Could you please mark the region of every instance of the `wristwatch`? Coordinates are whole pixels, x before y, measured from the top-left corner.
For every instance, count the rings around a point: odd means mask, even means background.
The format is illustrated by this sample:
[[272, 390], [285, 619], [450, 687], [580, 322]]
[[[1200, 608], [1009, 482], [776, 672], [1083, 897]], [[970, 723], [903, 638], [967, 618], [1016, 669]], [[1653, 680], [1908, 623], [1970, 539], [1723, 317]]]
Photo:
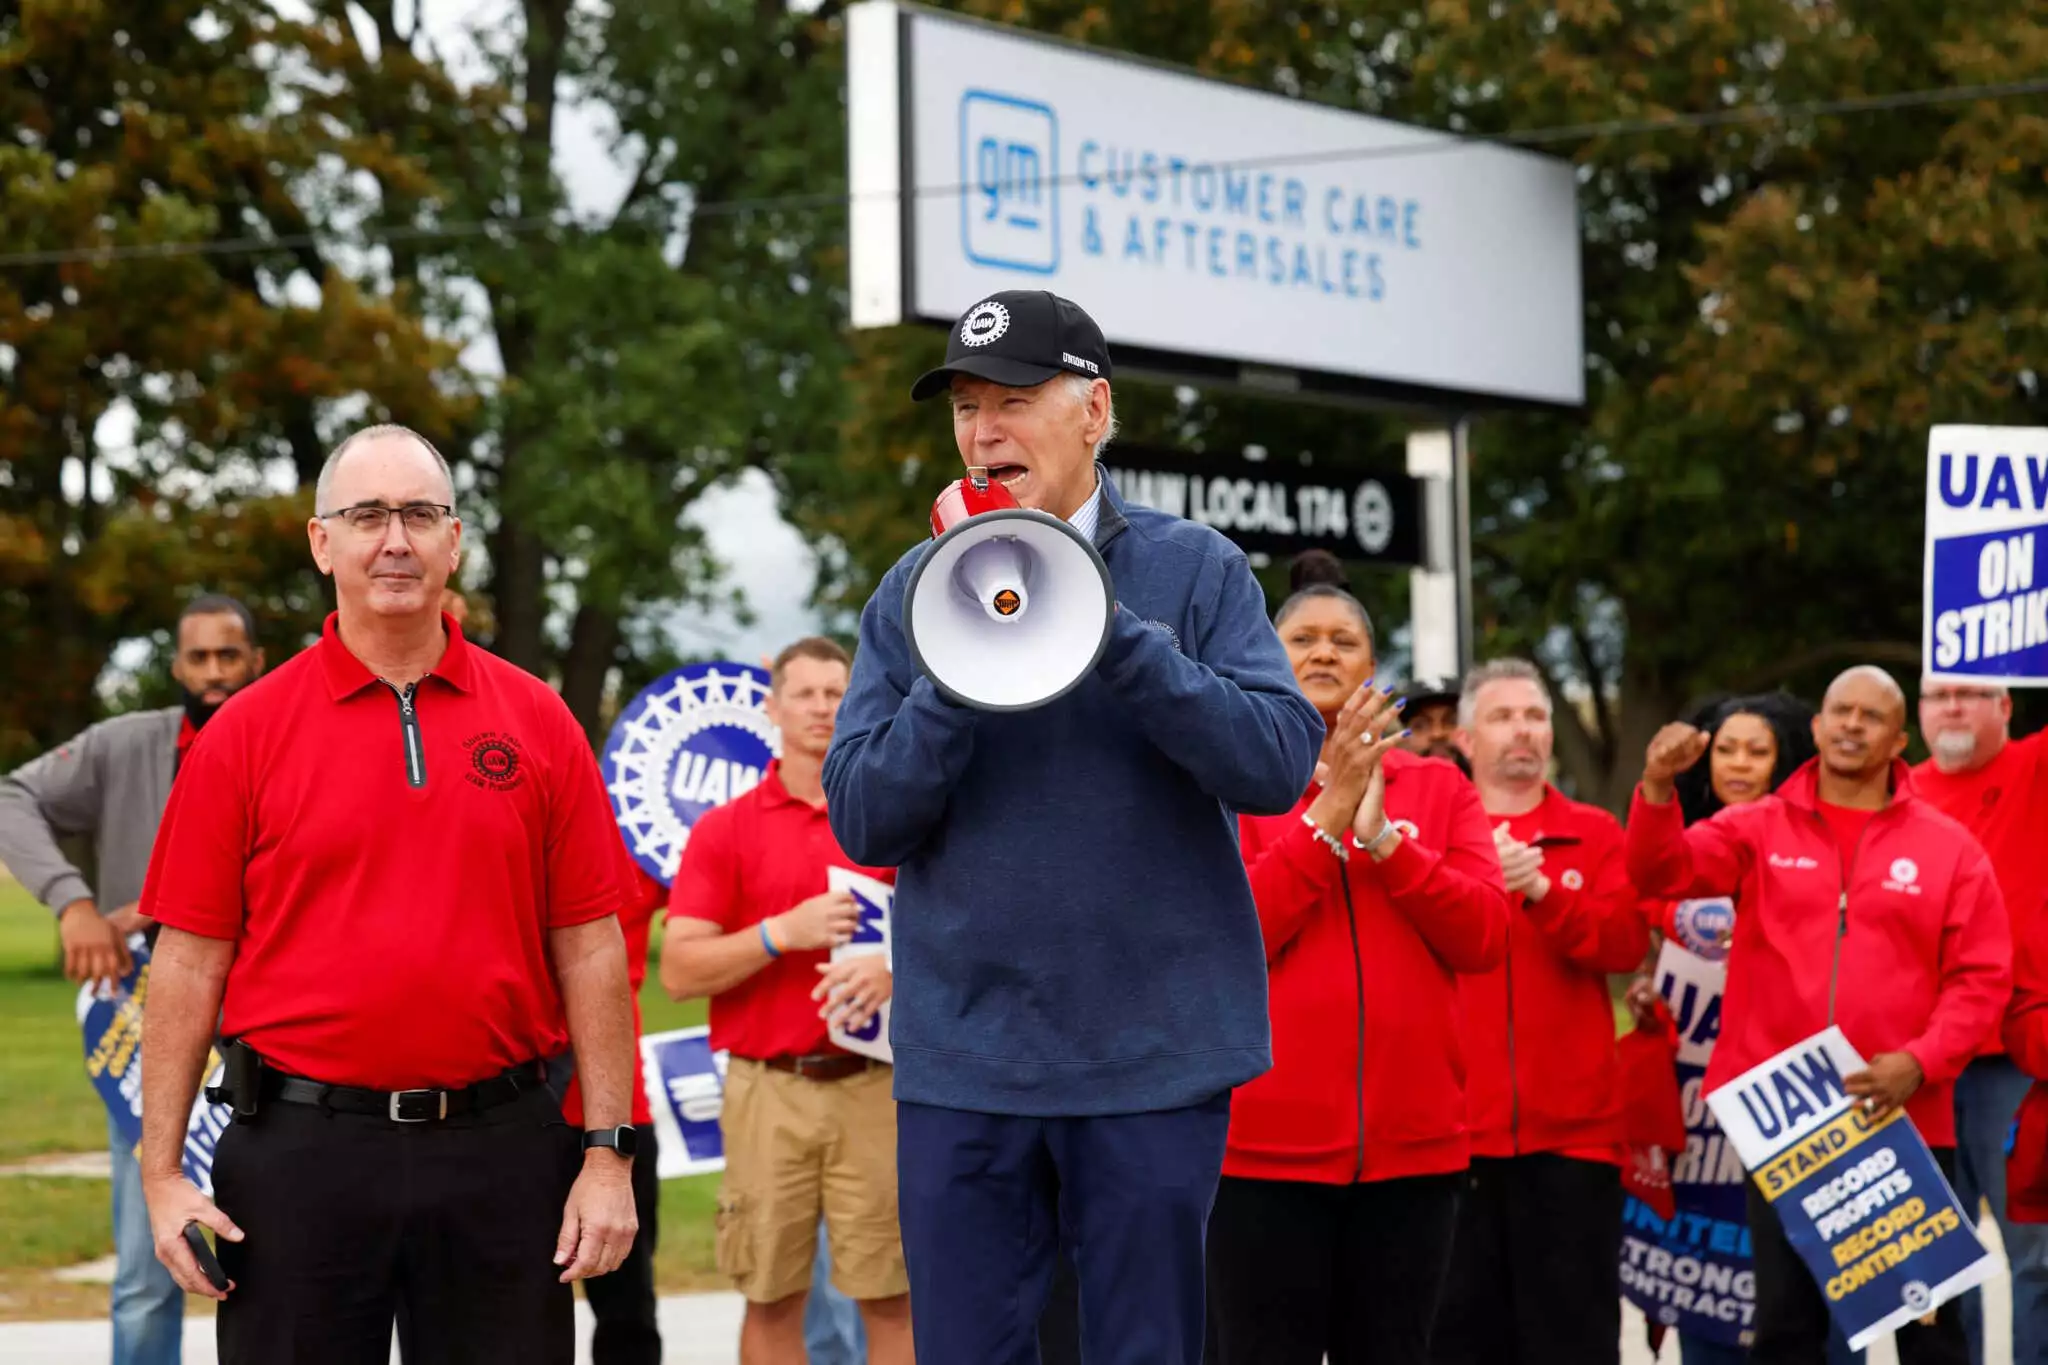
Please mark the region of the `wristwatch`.
[[631, 1125], [620, 1125], [614, 1128], [585, 1131], [581, 1145], [586, 1152], [593, 1148], [608, 1148], [614, 1150], [619, 1156], [630, 1160], [635, 1155], [637, 1144], [637, 1132]]

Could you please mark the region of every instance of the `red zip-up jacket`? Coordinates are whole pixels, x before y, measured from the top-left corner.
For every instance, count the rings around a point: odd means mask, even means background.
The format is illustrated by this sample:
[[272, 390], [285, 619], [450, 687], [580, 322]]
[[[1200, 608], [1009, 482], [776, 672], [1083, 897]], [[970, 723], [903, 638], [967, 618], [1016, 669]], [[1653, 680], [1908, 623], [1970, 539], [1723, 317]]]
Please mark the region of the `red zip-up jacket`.
[[1648, 924], [1624, 864], [1621, 827], [1611, 814], [1547, 788], [1540, 804], [1521, 816], [1489, 818], [1526, 843], [1540, 838], [1568, 840], [1542, 849], [1549, 890], [1539, 902], [1511, 895], [1507, 959], [1494, 971], [1460, 979], [1460, 999], [1472, 1070], [1468, 1091], [1474, 1156], [1507, 1157], [1543, 1152], [1619, 1162], [1624, 1138], [1614, 1009], [1607, 976], [1640, 966], [1648, 947]]
[[1322, 788], [1313, 785], [1287, 816], [1239, 817], [1241, 845], [1262, 926], [1268, 960], [1273, 1066], [1234, 1094], [1224, 1174], [1237, 1177], [1335, 1184], [1460, 1171], [1470, 1160], [1454, 972], [1483, 970], [1501, 960], [1507, 913], [1500, 866], [1477, 794], [1451, 763], [1395, 751], [1386, 754], [1385, 814], [1404, 833], [1400, 846], [1380, 864], [1353, 846], [1345, 863], [1316, 838], [1302, 817]]
[[1734, 893], [1740, 907], [1730, 948], [1721, 1032], [1704, 1080], [1709, 1092], [1835, 1022], [1864, 1058], [1903, 1049], [1915, 1058], [1926, 1077], [1906, 1111], [1929, 1145], [1954, 1146], [1953, 1082], [2000, 1019], [2011, 991], [2011, 949], [2004, 903], [1989, 859], [1967, 830], [1914, 795], [1908, 765], [1893, 762], [1893, 799], [1872, 817], [1853, 851], [1841, 851], [1818, 806], [1819, 760], [1811, 760], [1770, 795], [1686, 828], [1676, 802], [1653, 806], [1636, 793], [1626, 842], [1630, 869], [1643, 890], [1678, 897]]

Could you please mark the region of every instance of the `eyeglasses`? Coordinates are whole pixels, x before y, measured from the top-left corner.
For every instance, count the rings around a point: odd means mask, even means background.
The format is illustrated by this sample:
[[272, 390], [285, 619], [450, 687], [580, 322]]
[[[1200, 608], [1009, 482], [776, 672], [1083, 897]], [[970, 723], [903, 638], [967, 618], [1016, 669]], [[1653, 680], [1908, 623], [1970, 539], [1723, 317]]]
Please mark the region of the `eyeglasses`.
[[1937, 707], [1949, 705], [1963, 706], [1993, 702], [2000, 696], [1996, 691], [1985, 689], [1956, 688], [1922, 692], [1921, 699], [1923, 704]]
[[366, 534], [383, 534], [387, 529], [390, 515], [397, 513], [407, 534], [427, 534], [438, 530], [444, 522], [454, 517], [454, 509], [447, 505], [424, 503], [410, 503], [399, 508], [375, 504], [363, 504], [316, 515], [320, 519], [341, 518], [355, 531]]

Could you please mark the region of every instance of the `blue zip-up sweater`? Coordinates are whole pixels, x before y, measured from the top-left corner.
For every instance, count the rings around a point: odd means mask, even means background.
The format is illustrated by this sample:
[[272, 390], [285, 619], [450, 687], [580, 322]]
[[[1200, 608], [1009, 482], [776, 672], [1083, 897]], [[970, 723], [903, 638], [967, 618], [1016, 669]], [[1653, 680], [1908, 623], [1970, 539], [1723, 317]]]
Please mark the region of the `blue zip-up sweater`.
[[859, 649], [823, 773], [832, 830], [854, 862], [898, 868], [892, 929], [895, 984], [890, 1032], [898, 1100], [988, 1113], [1063, 1116], [1145, 1112], [1191, 1105], [1261, 1074], [1271, 1066], [1264, 942], [1235, 837], [1234, 812], [1286, 813], [1311, 782], [1325, 727], [1298, 689], [1244, 555], [1214, 530], [1143, 508], [1126, 508], [1100, 464], [1103, 498], [1096, 542], [1112, 575], [1119, 609], [1097, 670], [1059, 700], [1034, 710], [991, 714], [948, 702], [914, 664], [901, 628], [904, 586], [927, 541], [894, 565], [862, 613]]

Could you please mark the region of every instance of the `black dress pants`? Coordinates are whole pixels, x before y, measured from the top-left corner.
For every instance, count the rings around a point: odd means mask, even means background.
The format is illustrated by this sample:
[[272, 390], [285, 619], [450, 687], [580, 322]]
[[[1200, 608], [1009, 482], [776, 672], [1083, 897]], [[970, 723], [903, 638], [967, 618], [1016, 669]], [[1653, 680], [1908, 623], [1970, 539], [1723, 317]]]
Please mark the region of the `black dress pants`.
[[1442, 1174], [1347, 1185], [1227, 1178], [1221, 1180], [1208, 1232], [1208, 1333], [1205, 1365], [1380, 1365], [1426, 1365], [1433, 1319], [1452, 1251], [1461, 1175]]
[[662, 1365], [662, 1346], [657, 1323], [654, 1264], [657, 1247], [660, 1182], [658, 1176], [658, 1142], [653, 1125], [636, 1127], [637, 1147], [632, 1174], [638, 1229], [634, 1247], [616, 1271], [583, 1281], [585, 1297], [596, 1319], [591, 1349], [593, 1365]]
[[1461, 1202], [1451, 1273], [1431, 1345], [1436, 1365], [1618, 1365], [1620, 1336], [1619, 1260], [1623, 1199], [1618, 1166], [1544, 1153], [1503, 1159], [1474, 1158]]
[[415, 1125], [269, 1100], [252, 1123], [231, 1123], [219, 1142], [213, 1170], [217, 1204], [245, 1231], [245, 1241], [218, 1243], [221, 1265], [236, 1286], [218, 1309], [217, 1338], [221, 1365], [386, 1365], [401, 1313], [406, 1360], [437, 1365], [570, 1365], [574, 1357], [573, 1293], [552, 1261], [567, 1194], [582, 1164], [580, 1132], [566, 1124], [554, 1095], [539, 1087], [508, 1104], [474, 1115]]
[[[1751, 1180], [1746, 1187], [1755, 1271], [1755, 1334], [1748, 1358], [1759, 1365], [1824, 1365], [1828, 1358], [1829, 1314], [1822, 1290], [1786, 1236], [1773, 1206]], [[1968, 1365], [1969, 1356], [1961, 1319], [1961, 1300], [1952, 1299], [1937, 1309], [1933, 1326], [1910, 1323], [1896, 1332], [1894, 1342], [1901, 1365]], [[1945, 1178], [1954, 1181], [1954, 1148], [1932, 1149]]]

